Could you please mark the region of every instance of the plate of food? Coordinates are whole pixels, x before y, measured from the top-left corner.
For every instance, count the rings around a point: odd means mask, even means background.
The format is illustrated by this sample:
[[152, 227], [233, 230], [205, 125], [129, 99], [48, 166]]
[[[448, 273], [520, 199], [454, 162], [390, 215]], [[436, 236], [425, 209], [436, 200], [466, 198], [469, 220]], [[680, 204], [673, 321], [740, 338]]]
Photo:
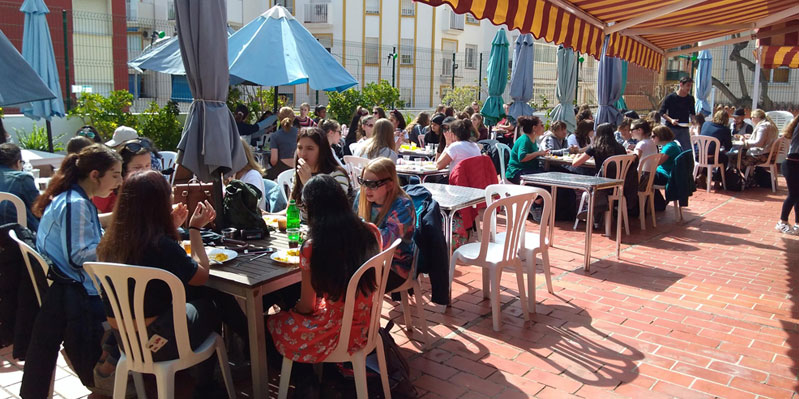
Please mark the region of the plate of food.
[[300, 263], [299, 254], [299, 248], [294, 248], [287, 250], [280, 250], [275, 252], [270, 255], [271, 259], [279, 263], [290, 265], [296, 265]]
[[206, 248], [206, 252], [210, 262], [213, 264], [221, 264], [236, 258], [239, 254], [237, 252], [232, 250], [221, 248]]

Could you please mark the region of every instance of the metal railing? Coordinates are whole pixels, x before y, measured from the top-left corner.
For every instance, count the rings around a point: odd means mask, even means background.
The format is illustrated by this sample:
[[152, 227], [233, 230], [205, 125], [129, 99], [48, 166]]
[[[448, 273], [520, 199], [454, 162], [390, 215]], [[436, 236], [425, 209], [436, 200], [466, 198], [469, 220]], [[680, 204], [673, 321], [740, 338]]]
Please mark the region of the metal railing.
[[305, 4], [304, 23], [328, 23], [328, 4], [322, 3], [323, 4], [316, 3], [314, 4]]

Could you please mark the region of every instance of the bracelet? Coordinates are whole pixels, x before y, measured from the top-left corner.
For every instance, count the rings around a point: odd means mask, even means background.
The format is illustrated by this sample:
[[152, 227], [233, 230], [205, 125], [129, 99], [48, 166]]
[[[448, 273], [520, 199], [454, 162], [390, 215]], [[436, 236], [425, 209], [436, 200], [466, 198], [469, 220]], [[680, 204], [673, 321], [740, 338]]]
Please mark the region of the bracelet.
[[189, 230], [196, 230], [201, 232], [202, 230], [202, 229], [197, 227], [191, 226], [190, 225]]

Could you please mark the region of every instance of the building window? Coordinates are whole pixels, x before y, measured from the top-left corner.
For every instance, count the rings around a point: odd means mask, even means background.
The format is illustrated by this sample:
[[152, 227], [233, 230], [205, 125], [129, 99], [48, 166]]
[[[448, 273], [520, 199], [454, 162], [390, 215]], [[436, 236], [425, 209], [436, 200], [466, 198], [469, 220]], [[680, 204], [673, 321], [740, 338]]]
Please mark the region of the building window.
[[176, 17], [174, 3], [173, 1], [168, 1], [167, 4], [167, 16], [168, 20], [172, 21], [176, 20]]
[[414, 16], [415, 14], [415, 9], [414, 2], [411, 0], [402, 0], [401, 5], [402, 3], [401, 15], [404, 16]]
[[555, 46], [544, 44], [534, 43], [534, 62], [551, 63], [556, 63], [556, 55], [557, 49]]
[[465, 47], [465, 69], [477, 69], [477, 45], [471, 45], [467, 44]]
[[401, 39], [400, 48], [400, 65], [414, 65], [414, 39]]
[[142, 36], [136, 32], [132, 34], [127, 35], [127, 43], [129, 59], [132, 59], [137, 57], [141, 54], [142, 50]]
[[453, 54], [457, 52], [457, 42], [449, 40], [444, 40], [442, 44], [442, 75], [448, 77], [452, 77]]
[[790, 79], [790, 69], [788, 68], [781, 67], [776, 69], [771, 70], [771, 83], [789, 83]]
[[127, 20], [130, 21], [136, 21], [138, 18], [138, 0], [126, 0], [125, 5], [126, 3], [126, 12]]
[[480, 21], [474, 17], [471, 13], [466, 13], [465, 18], [466, 23], [472, 25], [480, 25]]
[[371, 14], [378, 15], [380, 14], [380, 0], [366, 0], [366, 4], [364, 12], [367, 14]]
[[305, 16], [304, 21], [307, 23], [328, 23], [328, 0], [311, 0], [311, 4], [305, 4]]
[[366, 37], [365, 40], [365, 55], [364, 53], [365, 64], [370, 64], [374, 65], [379, 64], [380, 57], [379, 50], [379, 45], [378, 38], [372, 37]]
[[315, 37], [322, 46], [330, 53], [333, 45], [333, 41], [332, 36], [323, 35], [325, 36], [319, 35], [321, 36], [315, 36]]
[[284, 7], [288, 9], [291, 14], [294, 14], [294, 0], [275, 0], [275, 5], [279, 5]]
[[406, 107], [410, 107], [412, 106], [412, 102], [413, 92], [412, 88], [400, 88], [400, 98], [403, 102]]
[[449, 20], [450, 22], [449, 28], [453, 30], [464, 30], [464, 16], [456, 13], [451, 9], [449, 10], [450, 16]]

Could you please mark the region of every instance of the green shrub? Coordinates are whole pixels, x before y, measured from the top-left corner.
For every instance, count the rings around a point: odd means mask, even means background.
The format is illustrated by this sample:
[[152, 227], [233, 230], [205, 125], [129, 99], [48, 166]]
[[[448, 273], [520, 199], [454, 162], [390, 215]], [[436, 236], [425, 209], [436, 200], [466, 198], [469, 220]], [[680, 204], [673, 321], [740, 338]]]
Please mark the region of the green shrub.
[[[264, 111], [274, 109], [274, 88], [264, 89], [260, 88], [250, 89], [245, 86], [230, 86], [227, 102], [228, 107], [233, 114], [237, 106], [241, 104], [246, 105], [249, 110], [248, 118], [245, 122], [254, 124]], [[285, 101], [278, 97], [278, 108], [285, 106]]]
[[353, 89], [349, 89], [342, 92], [332, 92], [328, 93], [329, 102], [327, 108], [327, 115], [341, 123], [350, 124], [350, 120], [358, 105], [365, 106], [363, 97], [360, 91]]
[[175, 151], [180, 140], [183, 128], [183, 124], [177, 119], [180, 112], [177, 103], [173, 101], [169, 101], [164, 107], [159, 107], [156, 102], [151, 102], [148, 107], [140, 116], [138, 130], [140, 135], [151, 139], [159, 150], [171, 151]]
[[404, 108], [404, 103], [400, 98], [400, 94], [399, 89], [391, 86], [389, 82], [384, 79], [377, 83], [370, 83], [364, 86], [362, 90], [349, 89], [342, 92], [332, 92], [328, 93], [329, 103], [327, 107], [327, 112], [331, 118], [335, 119], [341, 123], [350, 123], [350, 119], [358, 106], [370, 109], [375, 106], [380, 106], [388, 110], [395, 108], [399, 109]]
[[[36, 123], [34, 123], [30, 133], [26, 133], [24, 130], [14, 129], [17, 135], [17, 140], [20, 147], [25, 149], [43, 151], [49, 151], [49, 146], [46, 127], [38, 127]], [[63, 133], [53, 138], [53, 152], [63, 151], [64, 148], [60, 141], [67, 135]]]
[[107, 140], [111, 138], [115, 129], [122, 125], [136, 128], [136, 117], [129, 112], [129, 108], [132, 104], [133, 99], [133, 95], [125, 90], [112, 91], [108, 97], [95, 93], [82, 93], [77, 101], [77, 105], [68, 112], [68, 115], [80, 117], [84, 123], [94, 126], [98, 131], [103, 140]]
[[476, 101], [478, 96], [478, 91], [477, 87], [465, 86], [460, 86], [448, 91], [446, 95], [442, 99], [442, 103], [452, 107], [456, 112], [460, 112], [474, 101]]

